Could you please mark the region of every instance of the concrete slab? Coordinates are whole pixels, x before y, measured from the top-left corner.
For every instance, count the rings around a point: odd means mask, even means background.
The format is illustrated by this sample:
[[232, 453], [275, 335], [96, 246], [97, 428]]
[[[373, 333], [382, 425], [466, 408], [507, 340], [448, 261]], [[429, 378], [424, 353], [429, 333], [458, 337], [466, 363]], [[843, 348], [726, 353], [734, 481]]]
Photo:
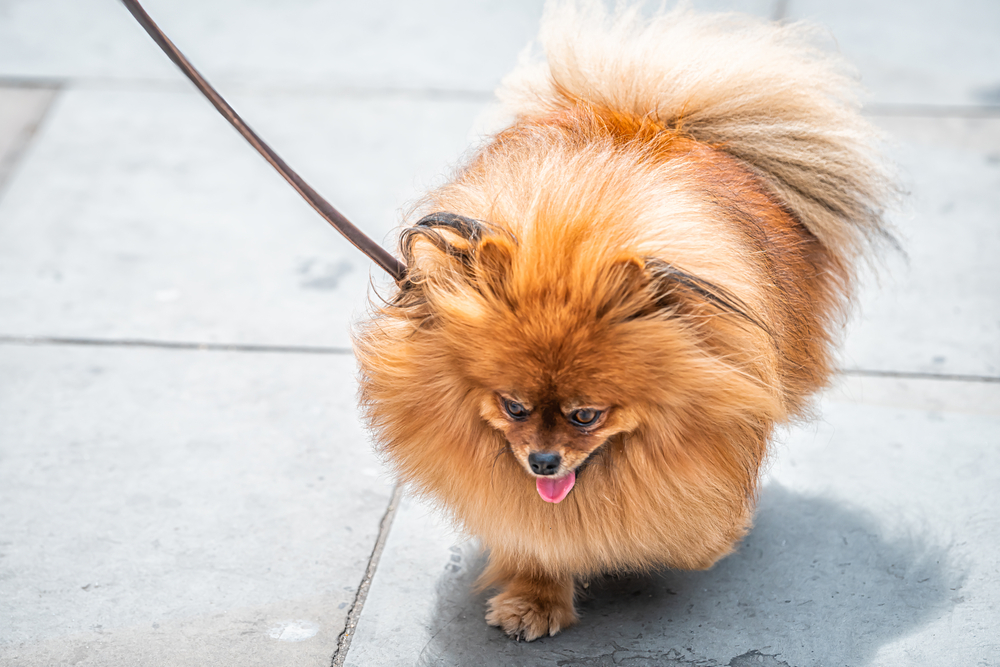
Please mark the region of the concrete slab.
[[906, 256], [889, 254], [880, 284], [868, 280], [861, 303], [861, 320], [851, 328], [842, 359], [844, 367], [1000, 377], [1000, 271], [995, 270], [1000, 248], [1000, 119], [877, 117], [877, 123], [885, 128], [897, 145], [894, 152], [902, 171], [903, 185], [909, 192], [895, 220]]
[[[263, 344], [349, 346], [349, 321], [364, 308], [370, 281], [385, 281], [380, 271], [329, 227], [210, 106], [193, 92], [69, 90], [63, 93], [0, 205], [0, 324], [1, 334], [215, 341]], [[376, 239], [393, 248], [402, 208], [436, 181], [470, 144], [469, 130], [481, 109], [480, 102], [415, 99], [403, 97], [342, 99], [328, 95], [236, 95], [230, 101], [298, 172], [346, 215]]]
[[963, 0], [943, 5], [933, 0], [917, 0], [905, 3], [852, 0], [829, 2], [822, 0], [790, 0], [786, 16], [791, 20], [808, 19], [827, 27], [843, 52], [858, 68], [875, 104], [1000, 105], [1000, 4], [990, 0]]
[[[486, 595], [471, 594], [469, 587], [484, 563], [474, 543], [463, 540], [426, 508], [408, 499], [397, 515], [345, 664], [354, 667], [370, 665], [663, 665], [807, 667], [927, 665], [990, 665], [1000, 651], [996, 636], [1000, 531], [994, 509], [999, 501], [1000, 385], [852, 378], [825, 398], [820, 424], [795, 429], [782, 442], [761, 497], [756, 527], [735, 554], [705, 573], [663, 572], [651, 576], [610, 578], [592, 584], [580, 605], [582, 623], [555, 637], [528, 644], [511, 641], [483, 621]], [[950, 399], [956, 390], [983, 397], [984, 412], [972, 412], [968, 403]], [[897, 406], [864, 404], [871, 394]]]
[[[416, 3], [393, 0], [353, 3], [266, 0], [250, 3], [233, 0], [147, 0], [143, 4], [154, 19], [214, 84], [245, 86], [477, 91], [488, 96], [515, 63], [519, 52], [535, 36], [543, 2], [539, 0], [493, 3], [470, 3], [459, 0], [437, 0]], [[118, 3], [99, 0], [7, 0], [0, 28], [0, 77], [180, 81], [180, 76]], [[701, 0], [694, 5], [708, 10], [733, 9], [771, 16], [777, 0]]]
[[354, 412], [354, 360], [348, 355], [259, 354], [14, 345], [0, 347], [0, 665], [328, 665], [366, 566], [392, 491], [370, 451]]
[[0, 86], [0, 196], [7, 179], [38, 126], [55, 93], [52, 88], [40, 88]]
[[[513, 65], [520, 50], [535, 35], [542, 0], [480, 4], [451, 0], [415, 3], [388, 0], [360, 3], [265, 0], [251, 3], [234, 0], [147, 0], [143, 4], [152, 17], [213, 83], [293, 86], [473, 90], [489, 93]], [[0, 32], [0, 76], [28, 78], [69, 78], [181, 80], [178, 73], [119, 3], [100, 0], [13, 0], [4, 3]]]

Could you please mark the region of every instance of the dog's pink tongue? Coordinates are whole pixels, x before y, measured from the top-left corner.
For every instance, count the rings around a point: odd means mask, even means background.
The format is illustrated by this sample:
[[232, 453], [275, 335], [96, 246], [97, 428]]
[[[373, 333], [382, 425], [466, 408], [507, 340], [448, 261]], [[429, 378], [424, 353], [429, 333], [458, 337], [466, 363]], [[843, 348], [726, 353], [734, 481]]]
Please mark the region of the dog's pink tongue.
[[554, 503], [558, 503], [566, 497], [575, 484], [575, 472], [571, 472], [561, 478], [541, 477], [536, 478], [536, 487], [541, 498], [547, 502]]

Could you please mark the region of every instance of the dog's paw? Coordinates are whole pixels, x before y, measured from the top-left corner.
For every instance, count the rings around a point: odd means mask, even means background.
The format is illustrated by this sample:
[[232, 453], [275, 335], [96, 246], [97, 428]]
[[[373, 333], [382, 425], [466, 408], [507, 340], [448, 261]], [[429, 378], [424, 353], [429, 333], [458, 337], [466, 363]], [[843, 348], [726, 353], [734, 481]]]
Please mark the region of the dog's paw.
[[489, 625], [501, 627], [511, 638], [532, 641], [544, 635], [554, 635], [577, 621], [577, 617], [571, 602], [567, 604], [554, 601], [535, 598], [531, 599], [515, 593], [503, 592], [489, 600], [486, 620]]

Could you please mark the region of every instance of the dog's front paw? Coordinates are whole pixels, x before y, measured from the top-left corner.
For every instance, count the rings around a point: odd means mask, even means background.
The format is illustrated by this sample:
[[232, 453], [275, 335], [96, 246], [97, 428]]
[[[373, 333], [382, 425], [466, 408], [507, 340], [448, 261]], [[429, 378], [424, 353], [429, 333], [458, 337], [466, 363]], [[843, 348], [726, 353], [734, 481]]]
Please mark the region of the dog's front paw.
[[528, 595], [523, 591], [508, 589], [489, 600], [486, 620], [488, 624], [502, 628], [512, 638], [532, 641], [544, 635], [553, 635], [576, 622], [577, 618], [572, 601], [572, 585], [568, 595], [547, 596], [541, 597]]

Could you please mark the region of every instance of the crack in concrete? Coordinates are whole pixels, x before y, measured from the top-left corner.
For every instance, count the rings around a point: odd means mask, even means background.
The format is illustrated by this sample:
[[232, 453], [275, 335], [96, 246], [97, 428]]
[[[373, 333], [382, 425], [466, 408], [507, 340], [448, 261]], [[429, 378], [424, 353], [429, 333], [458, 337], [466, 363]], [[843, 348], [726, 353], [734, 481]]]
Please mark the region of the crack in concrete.
[[346, 620], [344, 629], [338, 637], [338, 647], [331, 660], [331, 667], [342, 667], [346, 658], [353, 636], [353, 632], [356, 627], [388, 536], [391, 526], [401, 498], [402, 490], [401, 485], [397, 484], [394, 490], [386, 511], [380, 524], [379, 534], [371, 554], [364, 578], [359, 586]]

